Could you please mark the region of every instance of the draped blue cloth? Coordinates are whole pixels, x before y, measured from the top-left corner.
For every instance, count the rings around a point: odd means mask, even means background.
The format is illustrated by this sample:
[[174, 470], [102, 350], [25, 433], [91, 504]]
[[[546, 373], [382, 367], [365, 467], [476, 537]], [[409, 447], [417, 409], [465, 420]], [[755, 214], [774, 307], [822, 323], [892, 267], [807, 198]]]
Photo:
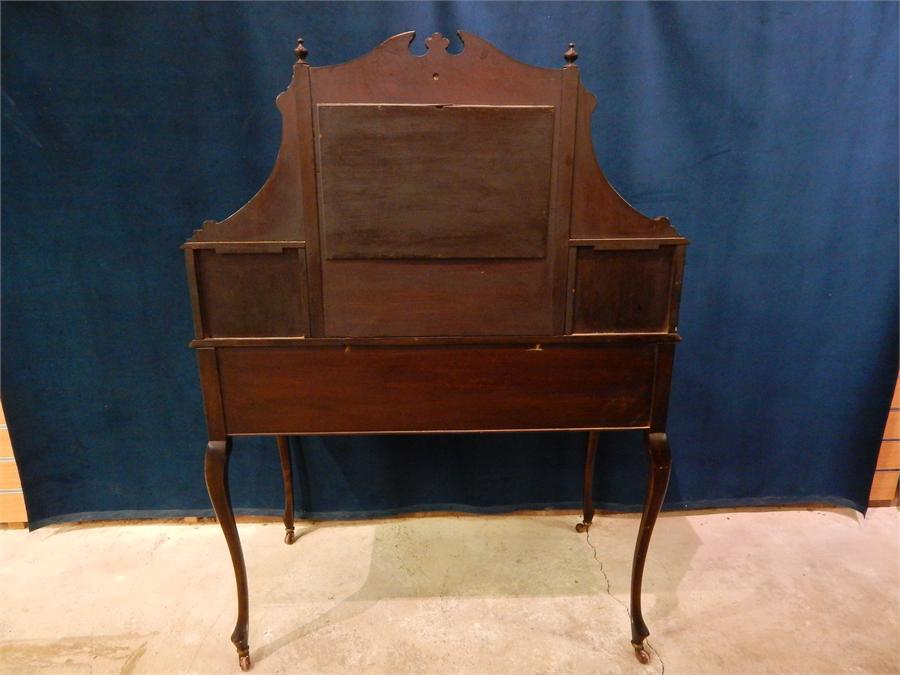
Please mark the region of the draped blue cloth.
[[[187, 345], [193, 330], [180, 245], [205, 218], [221, 219], [245, 203], [268, 176], [280, 140], [280, 119], [272, 99], [289, 83], [295, 37], [304, 36], [312, 65], [334, 64], [365, 53], [392, 33], [419, 30], [414, 52], [432, 31], [472, 30], [522, 62], [560, 68], [568, 41], [576, 42], [583, 81], [599, 98], [592, 126], [599, 159], [613, 186], [647, 215], [666, 215], [693, 242], [688, 251], [669, 428], [675, 465], [666, 508], [821, 502], [864, 507], [898, 364], [898, 6], [893, 3], [728, 3], [640, 4], [442, 3], [355, 4], [79, 3], [2, 5], [2, 395], [33, 524], [75, 519], [210, 513], [201, 471], [205, 433], [195, 360]], [[314, 517], [345, 517], [430, 509], [495, 510], [579, 505], [584, 437], [580, 433], [295, 439], [300, 512]], [[596, 500], [609, 508], [639, 509], [647, 467], [639, 433], [604, 434], [597, 465]], [[277, 453], [272, 439], [237, 439], [232, 467], [232, 494], [239, 511], [278, 513], [281, 501]]]

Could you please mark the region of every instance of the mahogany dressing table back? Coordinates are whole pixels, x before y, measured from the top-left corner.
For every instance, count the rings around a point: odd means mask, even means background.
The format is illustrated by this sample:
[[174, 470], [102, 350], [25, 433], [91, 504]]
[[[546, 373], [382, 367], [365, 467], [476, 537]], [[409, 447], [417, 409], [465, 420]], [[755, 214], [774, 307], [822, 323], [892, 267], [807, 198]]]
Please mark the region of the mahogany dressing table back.
[[632, 585], [632, 642], [639, 660], [647, 661], [639, 588], [650, 534], [665, 493], [670, 464], [665, 428], [686, 242], [665, 218], [646, 218], [625, 202], [607, 182], [595, 160], [589, 124], [596, 99], [581, 85], [573, 44], [561, 69], [538, 68], [517, 62], [476, 36], [460, 31], [464, 51], [453, 55], [439, 33], [426, 39], [427, 53], [417, 57], [408, 50], [415, 33], [395, 35], [363, 57], [333, 66], [309, 67], [302, 41], [298, 41], [292, 83], [276, 100], [283, 119], [282, 143], [270, 178], [244, 207], [221, 222], [208, 221], [184, 245], [207, 424], [206, 481], [232, 556], [238, 587], [238, 620], [233, 636], [243, 669], [250, 668], [246, 573], [227, 488], [227, 467], [233, 435], [276, 435], [284, 472], [286, 541], [293, 542], [292, 470], [285, 436], [307, 434], [553, 430], [589, 430], [585, 464], [583, 532], [593, 517], [591, 485], [598, 430], [644, 430], [651, 463], [647, 499], [635, 555]]

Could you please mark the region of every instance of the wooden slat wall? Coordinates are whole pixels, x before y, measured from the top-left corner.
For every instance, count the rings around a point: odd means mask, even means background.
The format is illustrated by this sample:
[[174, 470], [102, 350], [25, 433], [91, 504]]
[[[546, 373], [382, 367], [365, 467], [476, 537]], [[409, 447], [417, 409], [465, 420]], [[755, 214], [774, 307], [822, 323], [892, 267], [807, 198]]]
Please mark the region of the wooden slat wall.
[[900, 484], [900, 386], [895, 386], [891, 407], [886, 425], [870, 492], [870, 498], [869, 502], [871, 506], [878, 506], [896, 503], [898, 494], [898, 484]]
[[12, 447], [4, 414], [0, 403], [0, 524], [23, 524], [27, 522], [27, 517], [20, 479], [13, 454]]

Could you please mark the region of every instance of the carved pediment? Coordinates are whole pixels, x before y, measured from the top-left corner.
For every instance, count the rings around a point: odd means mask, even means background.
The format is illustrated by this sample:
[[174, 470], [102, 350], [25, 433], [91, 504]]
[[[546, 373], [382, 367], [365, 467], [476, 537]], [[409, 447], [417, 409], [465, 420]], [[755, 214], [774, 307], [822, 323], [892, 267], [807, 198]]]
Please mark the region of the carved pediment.
[[394, 35], [363, 56], [341, 64], [318, 67], [308, 65], [309, 52], [302, 40], [298, 41], [292, 82], [275, 100], [282, 116], [282, 140], [274, 168], [266, 183], [246, 205], [220, 222], [206, 221], [190, 242], [253, 242], [282, 241], [303, 242], [321, 227], [317, 220], [322, 212], [316, 168], [319, 145], [319, 105], [357, 104], [395, 106], [399, 115], [402, 106], [419, 105], [454, 106], [545, 106], [554, 109], [554, 166], [571, 171], [568, 187], [572, 202], [557, 194], [552, 209], [565, 209], [567, 236], [571, 239], [679, 237], [666, 218], [649, 219], [628, 204], [608, 183], [595, 159], [589, 121], [597, 99], [580, 84], [575, 46], [571, 43], [563, 55], [566, 66], [557, 69], [532, 66], [515, 60], [474, 34], [458, 31], [463, 47], [458, 54], [448, 50], [450, 40], [436, 32], [425, 39], [425, 53], [416, 56], [410, 49], [416, 33], [407, 32]]

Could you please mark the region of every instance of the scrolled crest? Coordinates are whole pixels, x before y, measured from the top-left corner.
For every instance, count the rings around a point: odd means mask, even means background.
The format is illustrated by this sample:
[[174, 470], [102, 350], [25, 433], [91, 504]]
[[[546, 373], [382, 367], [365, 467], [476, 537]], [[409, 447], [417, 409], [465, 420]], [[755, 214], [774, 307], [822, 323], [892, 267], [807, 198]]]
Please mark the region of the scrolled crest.
[[425, 44], [429, 54], [436, 53], [445, 52], [449, 46], [450, 40], [442, 35], [439, 31], [432, 34], [432, 35], [425, 39]]

